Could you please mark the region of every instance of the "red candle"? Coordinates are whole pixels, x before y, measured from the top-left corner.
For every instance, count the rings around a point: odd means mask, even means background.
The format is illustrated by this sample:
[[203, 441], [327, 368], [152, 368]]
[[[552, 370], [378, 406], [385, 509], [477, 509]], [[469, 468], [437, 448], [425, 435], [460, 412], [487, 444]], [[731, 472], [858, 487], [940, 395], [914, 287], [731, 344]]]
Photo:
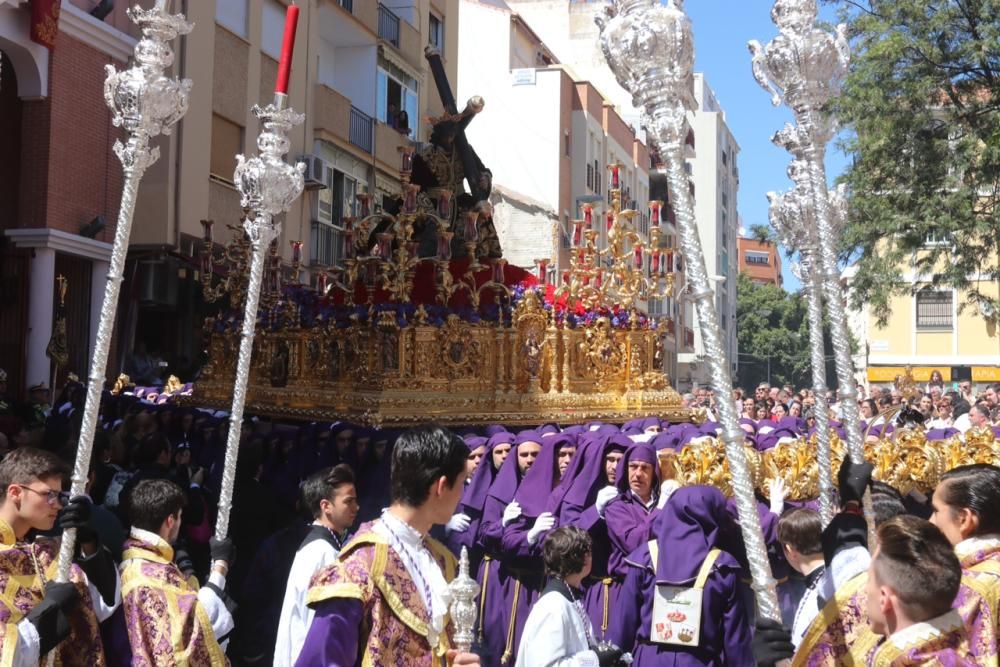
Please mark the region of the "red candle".
[[655, 275], [659, 273], [660, 257], [661, 253], [657, 250], [652, 253], [652, 273]]
[[593, 208], [589, 205], [584, 205], [583, 207], [585, 224], [587, 229], [592, 229], [592, 212]]
[[573, 221], [574, 228], [573, 235], [573, 246], [579, 246], [581, 242], [582, 234], [583, 221], [577, 220]]
[[650, 204], [650, 216], [651, 224], [655, 227], [659, 226], [660, 222], [660, 209], [661, 203], [658, 201], [651, 201]]
[[297, 24], [300, 9], [294, 4], [290, 4], [287, 9], [285, 27], [277, 76], [275, 92], [281, 94], [287, 95]]
[[603, 277], [603, 271], [599, 269], [596, 274], [595, 281], [595, 287], [599, 289], [602, 285]]
[[620, 182], [619, 177], [620, 167], [616, 164], [611, 166], [612, 174], [612, 189], [620, 189]]
[[643, 249], [641, 245], [636, 245], [635, 250], [635, 266], [637, 269], [641, 269], [643, 264]]
[[607, 231], [611, 232], [614, 222], [614, 213], [611, 209], [607, 212], [606, 219]]
[[668, 273], [673, 273], [674, 269], [674, 259], [672, 250], [667, 250], [666, 255], [665, 268]]

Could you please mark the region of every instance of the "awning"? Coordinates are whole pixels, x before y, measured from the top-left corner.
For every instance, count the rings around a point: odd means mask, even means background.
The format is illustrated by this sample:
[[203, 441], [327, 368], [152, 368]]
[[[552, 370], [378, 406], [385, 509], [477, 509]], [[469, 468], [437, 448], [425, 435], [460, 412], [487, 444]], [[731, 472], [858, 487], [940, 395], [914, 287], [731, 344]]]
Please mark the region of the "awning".
[[[869, 367], [867, 370], [867, 377], [870, 382], [894, 382], [897, 377], [906, 373], [906, 367], [900, 366], [892, 366], [888, 367]], [[949, 366], [937, 367], [927, 366], [929, 367], [912, 367], [911, 369], [914, 380], [920, 382], [926, 382], [930, 380], [931, 373], [936, 370], [940, 372], [943, 381], [951, 381], [952, 370]]]

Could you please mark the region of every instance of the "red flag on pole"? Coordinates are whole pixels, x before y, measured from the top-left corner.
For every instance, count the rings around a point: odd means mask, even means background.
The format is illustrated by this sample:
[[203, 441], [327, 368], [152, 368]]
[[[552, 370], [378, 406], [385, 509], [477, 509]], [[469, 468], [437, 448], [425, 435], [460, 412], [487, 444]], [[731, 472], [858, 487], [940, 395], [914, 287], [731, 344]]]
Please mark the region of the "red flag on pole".
[[46, 47], [50, 50], [54, 49], [55, 40], [58, 33], [58, 28], [61, 5], [61, 0], [30, 0], [31, 22], [31, 29], [30, 34], [31, 40]]

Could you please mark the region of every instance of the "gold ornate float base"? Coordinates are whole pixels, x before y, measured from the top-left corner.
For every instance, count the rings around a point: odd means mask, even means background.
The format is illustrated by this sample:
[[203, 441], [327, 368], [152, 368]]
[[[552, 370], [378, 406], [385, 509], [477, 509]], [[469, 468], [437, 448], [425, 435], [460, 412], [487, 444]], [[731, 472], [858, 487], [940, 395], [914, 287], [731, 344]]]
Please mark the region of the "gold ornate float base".
[[[557, 328], [535, 294], [530, 292], [516, 305], [510, 326], [481, 322], [467, 322], [452, 314], [440, 326], [427, 323], [427, 315], [419, 308], [410, 322], [400, 322], [395, 312], [374, 313], [365, 323], [355, 319], [347, 326], [258, 332], [254, 342], [254, 354], [246, 404], [248, 413], [271, 417], [310, 420], [342, 420], [377, 426], [405, 426], [431, 421], [451, 425], [501, 424], [512, 426], [553, 422], [566, 424], [597, 420], [617, 422], [651, 414], [674, 422], [703, 420], [701, 411], [688, 411], [662, 371], [662, 350], [657, 332], [649, 329], [617, 330], [606, 317], [575, 328]], [[209, 361], [189, 403], [226, 409], [230, 404], [239, 339], [236, 333], [214, 333], [210, 339]]]

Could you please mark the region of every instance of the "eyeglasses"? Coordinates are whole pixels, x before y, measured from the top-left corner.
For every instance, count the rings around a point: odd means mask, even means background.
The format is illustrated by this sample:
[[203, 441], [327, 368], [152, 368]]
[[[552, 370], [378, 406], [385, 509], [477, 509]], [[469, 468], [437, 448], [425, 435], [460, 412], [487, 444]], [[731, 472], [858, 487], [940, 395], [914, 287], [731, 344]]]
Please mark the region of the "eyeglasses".
[[30, 491], [38, 495], [43, 496], [50, 505], [58, 503], [63, 506], [67, 505], [70, 497], [69, 492], [47, 489], [44, 491], [37, 490], [25, 485], [20, 484], [16, 484], [19, 488]]

